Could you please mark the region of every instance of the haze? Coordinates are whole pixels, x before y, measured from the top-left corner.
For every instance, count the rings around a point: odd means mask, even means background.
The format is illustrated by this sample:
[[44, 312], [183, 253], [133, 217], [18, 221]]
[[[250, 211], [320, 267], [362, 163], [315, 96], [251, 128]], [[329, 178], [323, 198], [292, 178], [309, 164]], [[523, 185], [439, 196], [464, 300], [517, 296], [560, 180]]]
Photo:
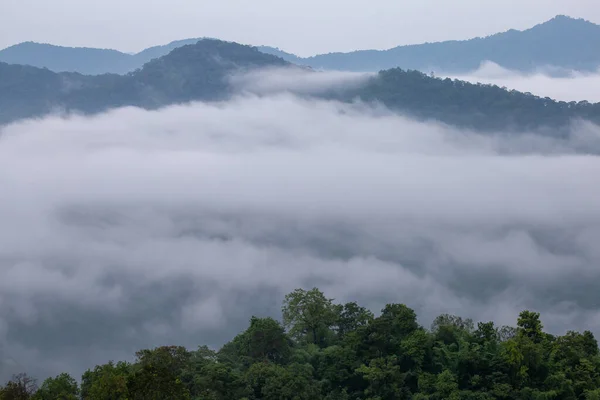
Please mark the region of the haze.
[[59, 0], [3, 0], [0, 4], [0, 49], [27, 40], [70, 46], [113, 48], [124, 51], [137, 51], [150, 46], [184, 38], [208, 36], [250, 44], [276, 46], [302, 56], [331, 52], [371, 48], [382, 49], [407, 44], [484, 36], [511, 29], [525, 29], [560, 14], [586, 18], [596, 23], [600, 22], [600, 10], [596, 0], [519, 0], [463, 0], [456, 2], [432, 0], [379, 0], [370, 2], [331, 0], [325, 3], [313, 0], [298, 2], [282, 2], [271, 0], [258, 0], [251, 3], [237, 0], [213, 2], [181, 0], [166, 1], [154, 0], [103, 1]]
[[556, 100], [569, 102], [586, 100], [590, 102], [600, 102], [600, 77], [599, 73], [587, 74], [571, 71], [557, 71], [551, 67], [541, 68], [537, 73], [525, 74], [505, 69], [491, 62], [485, 62], [478, 70], [466, 75], [449, 75], [449, 77], [475, 83], [479, 82], [496, 85], [523, 92], [529, 92], [542, 97], [549, 97]]

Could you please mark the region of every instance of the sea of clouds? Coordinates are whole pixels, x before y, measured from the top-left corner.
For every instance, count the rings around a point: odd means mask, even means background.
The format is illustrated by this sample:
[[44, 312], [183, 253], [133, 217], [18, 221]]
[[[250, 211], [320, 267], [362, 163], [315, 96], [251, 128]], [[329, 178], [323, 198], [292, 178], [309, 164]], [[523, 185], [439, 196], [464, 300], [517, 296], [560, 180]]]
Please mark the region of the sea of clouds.
[[480, 82], [508, 88], [523, 92], [529, 92], [542, 97], [548, 97], [561, 101], [577, 101], [586, 100], [590, 102], [600, 102], [600, 73], [587, 73], [575, 71], [563, 70], [551, 67], [541, 68], [531, 73], [525, 73], [504, 68], [490, 61], [485, 61], [478, 70], [463, 75], [449, 75], [441, 73], [441, 75], [474, 83]]
[[131, 358], [137, 349], [167, 344], [220, 346], [246, 327], [251, 315], [279, 317], [282, 296], [296, 288], [317, 286], [339, 302], [356, 300], [376, 312], [389, 302], [402, 302], [416, 310], [426, 328], [440, 312], [513, 325], [522, 309], [540, 310], [545, 327], [558, 335], [569, 329], [590, 329], [600, 335], [599, 287], [600, 283], [600, 156], [600, 128], [582, 121], [573, 125], [571, 138], [560, 141], [525, 132], [520, 135], [482, 135], [432, 123], [420, 123], [370, 105], [334, 103], [296, 96], [293, 91], [350, 82], [348, 75], [289, 83], [273, 72], [234, 79], [246, 92], [226, 102], [175, 106], [156, 111], [124, 108], [93, 117], [50, 117], [4, 126], [0, 134], [0, 379], [22, 370], [41, 378], [64, 371], [78, 375], [98, 363]]

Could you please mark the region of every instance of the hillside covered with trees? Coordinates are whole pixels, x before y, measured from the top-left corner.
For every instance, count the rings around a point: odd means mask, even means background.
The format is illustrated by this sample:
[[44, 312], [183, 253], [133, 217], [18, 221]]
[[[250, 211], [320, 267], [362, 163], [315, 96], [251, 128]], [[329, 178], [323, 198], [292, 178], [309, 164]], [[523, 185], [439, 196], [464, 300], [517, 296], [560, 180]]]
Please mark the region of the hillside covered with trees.
[[34, 379], [25, 374], [17, 375], [0, 389], [0, 400], [45, 400], [68, 399], [111, 400], [139, 399], [150, 400], [194, 399], [337, 400], [351, 399], [380, 400], [414, 399], [418, 400], [553, 399], [600, 399], [600, 357], [597, 341], [591, 332], [568, 332], [561, 337], [545, 333], [538, 313], [527, 311], [520, 312], [515, 327], [498, 327], [492, 322], [475, 322], [457, 316], [443, 315], [436, 318], [428, 330], [418, 324], [415, 312], [403, 304], [387, 304], [377, 317], [356, 303], [337, 304], [315, 288], [309, 291], [298, 289], [286, 296], [282, 308], [282, 322], [269, 318], [252, 317], [247, 328], [216, 352], [203, 345], [192, 351], [176, 345], [138, 351], [134, 362], [120, 361], [95, 366], [84, 373], [79, 383], [66, 373], [44, 380], [38, 388]]
[[[134, 106], [149, 109], [194, 101], [224, 101], [240, 91], [227, 79], [234, 73], [269, 67], [300, 68], [275, 56], [264, 54], [254, 47], [215, 40], [204, 40], [194, 44], [177, 48], [165, 56], [153, 60], [134, 72], [126, 75], [110, 74], [91, 76], [74, 73], [55, 73], [49, 70], [19, 65], [0, 64], [0, 124], [13, 122], [22, 119], [42, 116], [54, 111], [78, 112], [92, 114], [123, 106]], [[600, 123], [600, 105], [587, 102], [564, 102], [485, 84], [474, 84], [458, 80], [436, 78], [417, 71], [396, 68], [380, 72], [362, 85], [343, 88], [327, 93], [318, 93], [319, 97], [347, 102], [359, 100], [370, 103], [381, 103], [393, 110], [418, 119], [439, 121], [458, 127], [464, 127], [480, 131], [503, 131], [546, 130], [552, 134], [565, 131], [573, 119], [584, 119]], [[319, 72], [304, 68], [307, 74]]]
[[544, 130], [553, 134], [559, 133], [570, 124], [571, 120], [580, 119], [600, 123], [600, 103], [591, 103], [587, 101], [571, 102], [559, 101], [513, 90], [509, 90], [491, 84], [471, 83], [459, 80], [435, 78], [418, 71], [396, 68], [381, 72], [364, 86], [333, 96], [346, 101], [357, 98], [367, 102], [379, 102], [391, 109], [405, 113], [412, 117], [424, 120], [436, 120], [455, 126], [484, 131], [509, 131]]
[[141, 68], [127, 75], [107, 74], [94, 76], [75, 73], [56, 73], [49, 70], [29, 66], [0, 63], [0, 124], [12, 122], [24, 118], [39, 117], [54, 111], [95, 113], [122, 106], [133, 106], [152, 108], [196, 100], [223, 100], [229, 95], [229, 85], [226, 78], [234, 71], [272, 66], [285, 66], [289, 64], [280, 58], [259, 52], [256, 48], [214, 40], [204, 40], [195, 44], [176, 48], [168, 56], [157, 58], [146, 64]]

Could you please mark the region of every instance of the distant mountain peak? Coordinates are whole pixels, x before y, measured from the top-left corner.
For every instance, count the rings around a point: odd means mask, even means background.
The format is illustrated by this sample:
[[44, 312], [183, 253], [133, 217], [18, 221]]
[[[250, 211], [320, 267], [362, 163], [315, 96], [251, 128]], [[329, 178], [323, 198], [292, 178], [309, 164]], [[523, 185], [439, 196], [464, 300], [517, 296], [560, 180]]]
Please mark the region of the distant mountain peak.
[[539, 24], [529, 29], [533, 29], [544, 26], [552, 26], [556, 27], [569, 26], [587, 26], [600, 27], [600, 26], [590, 21], [583, 18], [577, 18], [561, 14], [560, 14], [547, 21]]
[[555, 20], [562, 21], [560, 20], [565, 21], [567, 20], [572, 21], [581, 21], [590, 22], [582, 18], [577, 18], [562, 14], [558, 14], [560, 15], [557, 15], [549, 21], [557, 21]]
[[[476, 70], [484, 61], [491, 61], [507, 69], [530, 72], [542, 67], [554, 67], [565, 70], [596, 71], [600, 68], [600, 26], [587, 20], [561, 14], [527, 29], [520, 30], [512, 29], [488, 36], [464, 40], [450, 40], [432, 43], [404, 45], [385, 50], [356, 50], [348, 53], [334, 52], [304, 58], [286, 52], [280, 48], [258, 45], [258, 51], [281, 58], [289, 62], [314, 68], [364, 72], [370, 72], [397, 67], [417, 70], [461, 74]], [[124, 53], [114, 50], [67, 47], [31, 42], [25, 42], [0, 51], [0, 61], [12, 64], [30, 65], [58, 72], [72, 71], [92, 75], [107, 73], [127, 74], [140, 68], [150, 61], [163, 57], [178, 48], [204, 41], [204, 45], [210, 47], [212, 38], [201, 37], [174, 41], [168, 44], [151, 47], [134, 54]]]
[[576, 18], [566, 15], [562, 14], [558, 14], [549, 21], [556, 20], [581, 20], [581, 18]]

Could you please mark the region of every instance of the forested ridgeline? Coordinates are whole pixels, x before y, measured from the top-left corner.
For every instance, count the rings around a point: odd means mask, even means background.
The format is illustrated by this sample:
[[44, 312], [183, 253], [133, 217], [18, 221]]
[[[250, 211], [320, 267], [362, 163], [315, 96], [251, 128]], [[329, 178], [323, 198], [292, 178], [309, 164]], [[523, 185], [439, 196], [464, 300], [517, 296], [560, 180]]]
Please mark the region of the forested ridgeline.
[[495, 326], [493, 322], [480, 322], [475, 326], [471, 320], [449, 315], [439, 315], [428, 330], [418, 324], [415, 312], [403, 304], [388, 304], [377, 317], [356, 303], [336, 304], [317, 289], [307, 291], [299, 289], [285, 296], [282, 311], [282, 323], [270, 318], [251, 318], [249, 327], [216, 352], [203, 345], [192, 352], [183, 347], [171, 346], [139, 351], [133, 363], [122, 361], [99, 365], [85, 372], [80, 383], [66, 373], [47, 379], [37, 387], [33, 379], [24, 374], [16, 376], [0, 390], [1, 400], [42, 399], [144, 400], [197, 399], [333, 400], [352, 399], [388, 400], [397, 399], [434, 400], [443, 399], [600, 399], [600, 360], [597, 341], [591, 332], [580, 333], [569, 331], [563, 337], [544, 333], [539, 313], [524, 311], [519, 315], [516, 328]]
[[[46, 69], [20, 65], [0, 64], [0, 125], [30, 118], [38, 118], [54, 113], [96, 114], [120, 107], [132, 106], [152, 110], [171, 105], [197, 101], [210, 102], [227, 100], [244, 92], [228, 79], [237, 74], [267, 68], [274, 77], [281, 73], [280, 68], [288, 68], [314, 76], [320, 73], [293, 65], [280, 58], [260, 52], [257, 48], [216, 40], [202, 40], [195, 44], [176, 48], [168, 54], [147, 63], [141, 68], [126, 75], [111, 74], [88, 76], [75, 73], [56, 73]], [[459, 80], [437, 78], [415, 70], [394, 68], [382, 71], [359, 85], [350, 85], [312, 94], [314, 98], [350, 103], [360, 100], [369, 104], [379, 103], [394, 111], [418, 120], [437, 121], [453, 126], [481, 132], [536, 132], [557, 136], [568, 136], [574, 121], [584, 120], [600, 124], [600, 103], [559, 101], [488, 84], [475, 84]], [[281, 79], [293, 83], [294, 78], [282, 74]]]

